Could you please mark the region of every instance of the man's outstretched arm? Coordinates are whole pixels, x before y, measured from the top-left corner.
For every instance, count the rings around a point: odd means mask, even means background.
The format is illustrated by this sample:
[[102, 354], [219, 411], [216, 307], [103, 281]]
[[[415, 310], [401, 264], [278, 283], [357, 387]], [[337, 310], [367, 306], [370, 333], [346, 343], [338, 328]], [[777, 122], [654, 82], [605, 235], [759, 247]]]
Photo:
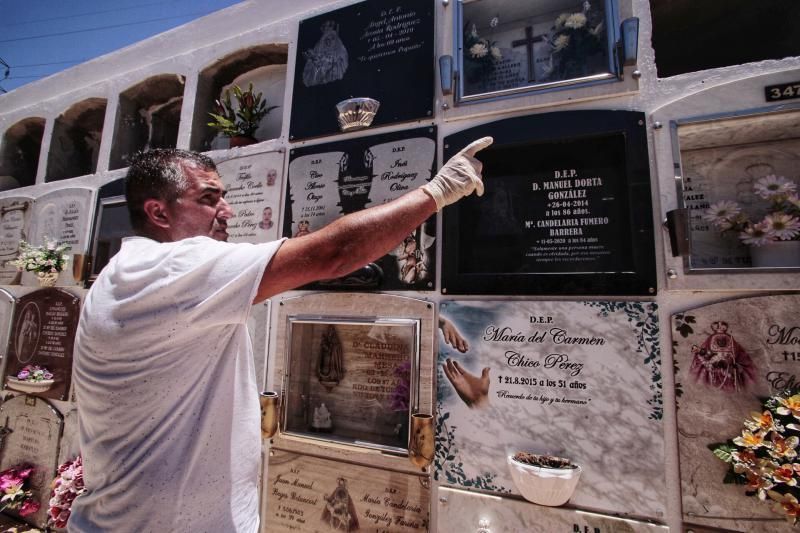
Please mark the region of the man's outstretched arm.
[[484, 138], [472, 143], [448, 161], [430, 182], [390, 202], [344, 216], [325, 227], [308, 235], [288, 240], [279, 248], [265, 270], [254, 303], [315, 281], [343, 276], [386, 254], [435, 212], [475, 191], [482, 195], [481, 164], [473, 155], [492, 143], [492, 138]]

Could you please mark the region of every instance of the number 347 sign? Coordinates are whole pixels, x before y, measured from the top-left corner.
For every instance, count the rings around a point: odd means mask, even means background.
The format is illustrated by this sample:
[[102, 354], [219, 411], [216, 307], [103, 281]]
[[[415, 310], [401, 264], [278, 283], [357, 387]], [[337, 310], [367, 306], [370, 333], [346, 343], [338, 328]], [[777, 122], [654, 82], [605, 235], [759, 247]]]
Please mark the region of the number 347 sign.
[[782, 100], [800, 98], [800, 81], [768, 86], [765, 87], [765, 94], [767, 102]]

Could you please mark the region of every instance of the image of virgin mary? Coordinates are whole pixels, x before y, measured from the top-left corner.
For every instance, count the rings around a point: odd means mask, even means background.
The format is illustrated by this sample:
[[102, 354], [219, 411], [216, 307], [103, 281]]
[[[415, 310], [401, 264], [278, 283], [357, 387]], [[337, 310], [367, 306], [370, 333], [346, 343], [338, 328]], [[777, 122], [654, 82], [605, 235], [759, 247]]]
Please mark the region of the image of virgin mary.
[[755, 368], [751, 358], [728, 331], [729, 325], [723, 321], [712, 322], [711, 328], [713, 332], [708, 337], [700, 346], [693, 345], [691, 349], [693, 356], [690, 372], [696, 380], [714, 388], [730, 392], [740, 391], [753, 381], [755, 376]]
[[348, 53], [338, 34], [338, 25], [331, 21], [326, 21], [321, 28], [322, 35], [313, 48], [306, 50], [303, 54], [306, 60], [302, 76], [303, 84], [307, 87], [321, 85], [342, 79], [348, 67]]

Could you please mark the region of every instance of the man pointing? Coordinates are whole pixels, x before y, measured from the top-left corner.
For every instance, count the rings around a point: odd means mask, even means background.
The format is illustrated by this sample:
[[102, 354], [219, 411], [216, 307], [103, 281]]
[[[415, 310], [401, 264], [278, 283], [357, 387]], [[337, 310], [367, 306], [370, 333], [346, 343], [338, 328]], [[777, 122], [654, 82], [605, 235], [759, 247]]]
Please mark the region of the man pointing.
[[126, 531], [256, 532], [258, 528], [258, 471], [260, 455], [260, 415], [252, 351], [246, 326], [250, 305], [315, 281], [343, 276], [390, 251], [433, 213], [475, 191], [482, 195], [481, 165], [474, 155], [493, 141], [489, 137], [474, 142], [448, 161], [431, 181], [391, 202], [348, 215], [308, 235], [256, 245], [227, 243], [227, 222], [233, 214], [224, 197], [226, 192], [212, 160], [200, 154], [179, 150], [155, 150], [135, 156], [126, 179], [126, 200], [136, 237], [128, 238], [97, 279], [85, 299], [75, 341], [74, 381], [79, 410], [79, 434], [87, 492], [75, 500], [68, 527], [70, 532]]

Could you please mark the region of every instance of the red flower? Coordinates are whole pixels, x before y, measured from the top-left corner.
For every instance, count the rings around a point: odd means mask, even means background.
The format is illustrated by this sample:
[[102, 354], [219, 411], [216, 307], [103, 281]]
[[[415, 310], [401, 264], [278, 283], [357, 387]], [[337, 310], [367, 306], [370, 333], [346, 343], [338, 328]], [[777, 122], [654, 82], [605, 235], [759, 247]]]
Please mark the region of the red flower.
[[36, 513], [40, 508], [40, 503], [32, 499], [26, 499], [23, 503], [19, 511], [20, 516], [24, 517], [25, 516]]

